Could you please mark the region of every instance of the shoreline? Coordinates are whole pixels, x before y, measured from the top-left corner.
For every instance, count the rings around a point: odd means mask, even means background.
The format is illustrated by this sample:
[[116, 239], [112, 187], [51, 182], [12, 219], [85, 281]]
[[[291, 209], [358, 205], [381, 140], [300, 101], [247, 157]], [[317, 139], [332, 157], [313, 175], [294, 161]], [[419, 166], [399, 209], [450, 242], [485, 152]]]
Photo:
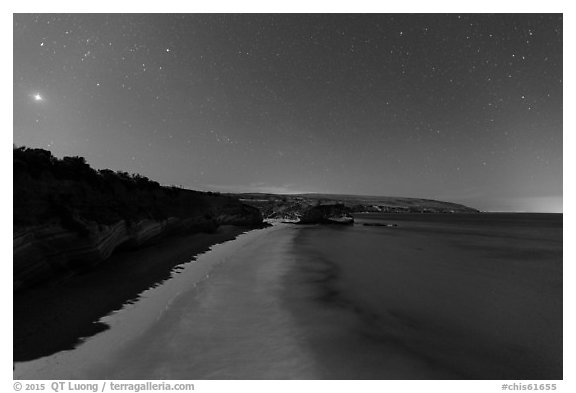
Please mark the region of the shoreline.
[[171, 277], [172, 272], [179, 270], [177, 266], [196, 259], [198, 255], [209, 250], [212, 246], [232, 240], [242, 234], [259, 228], [226, 225], [219, 227], [215, 233], [196, 233], [189, 235], [180, 235], [169, 237], [139, 249], [113, 254], [107, 261], [91, 270], [63, 280], [59, 280], [22, 291], [14, 294], [13, 351], [13, 362], [29, 361], [54, 354], [61, 351], [73, 349], [85, 339], [108, 329], [107, 325], [98, 320], [129, 304], [133, 303], [143, 291], [158, 286]]
[[[262, 281], [262, 274], [274, 276], [275, 269], [270, 270], [269, 258], [260, 256], [269, 252], [266, 239], [277, 238], [275, 234], [282, 232], [280, 239], [285, 236], [285, 227], [279, 225], [245, 232], [236, 236], [232, 241], [221, 242], [195, 258], [192, 263], [185, 263], [175, 270], [171, 278], [142, 292], [136, 301], [127, 303], [122, 308], [103, 317], [98, 321], [109, 326], [108, 330], [89, 338], [82, 344], [71, 350], [64, 350], [48, 356], [15, 364], [14, 379], [44, 379], [174, 379], [172, 373], [182, 372], [181, 367], [186, 367], [185, 374], [176, 379], [189, 378], [192, 359], [184, 363], [170, 362], [171, 367], [167, 369], [158, 364], [163, 355], [168, 356], [191, 345], [208, 345], [208, 352], [213, 346], [210, 340], [202, 339], [182, 338], [172, 330], [182, 328], [184, 334], [192, 334], [192, 330], [208, 326], [211, 334], [227, 326], [234, 330], [236, 334], [224, 334], [223, 339], [235, 337], [238, 332], [251, 331], [253, 329], [240, 328], [236, 323], [232, 324], [210, 322], [210, 315], [201, 316], [196, 313], [208, 312], [217, 318], [228, 318], [235, 312], [241, 310], [245, 298], [238, 295], [238, 290], [254, 291], [255, 286], [266, 285], [267, 280]], [[206, 351], [188, 350], [187, 355], [197, 354], [197, 367], [209, 367], [208, 374], [213, 371], [214, 364], [206, 361]], [[194, 313], [192, 324], [186, 323], [182, 327], [181, 312]], [[220, 301], [221, 307], [232, 307], [224, 314], [212, 301]], [[252, 300], [269, 302], [270, 298], [258, 296]], [[257, 258], [247, 258], [257, 247], [260, 251], [255, 254]], [[237, 273], [245, 275], [244, 279], [236, 280]], [[234, 290], [230, 290], [229, 285], [240, 286]], [[232, 277], [228, 274], [231, 269], [235, 272]], [[241, 319], [247, 314], [242, 311]], [[239, 366], [245, 363], [236, 361]]]

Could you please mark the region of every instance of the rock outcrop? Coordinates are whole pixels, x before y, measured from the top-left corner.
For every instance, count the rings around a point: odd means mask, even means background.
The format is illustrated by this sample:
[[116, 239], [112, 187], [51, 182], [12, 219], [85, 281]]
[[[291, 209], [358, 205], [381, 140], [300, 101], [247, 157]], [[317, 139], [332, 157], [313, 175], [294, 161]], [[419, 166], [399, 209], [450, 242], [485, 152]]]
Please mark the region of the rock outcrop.
[[332, 204], [328, 205], [319, 205], [310, 207], [303, 211], [298, 224], [331, 224], [350, 225], [354, 223], [354, 219], [350, 214], [351, 210], [342, 204]]

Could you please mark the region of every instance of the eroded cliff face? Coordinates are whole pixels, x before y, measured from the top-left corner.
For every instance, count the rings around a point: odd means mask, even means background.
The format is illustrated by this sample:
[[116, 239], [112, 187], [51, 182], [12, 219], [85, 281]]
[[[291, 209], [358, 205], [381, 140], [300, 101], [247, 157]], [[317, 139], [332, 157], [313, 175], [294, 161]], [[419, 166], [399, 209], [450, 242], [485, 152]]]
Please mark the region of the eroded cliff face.
[[62, 277], [106, 261], [113, 252], [122, 249], [136, 248], [168, 235], [215, 231], [219, 225], [257, 226], [263, 223], [259, 209], [243, 204], [234, 198], [217, 194], [199, 192], [173, 187], [164, 187], [143, 177], [108, 171], [95, 171], [80, 158], [58, 160], [45, 150], [35, 149], [14, 149], [14, 290], [21, 289], [44, 280]]
[[14, 290], [22, 289], [42, 281], [64, 277], [79, 271], [86, 270], [107, 260], [114, 251], [142, 247], [164, 236], [214, 231], [221, 225], [257, 226], [263, 222], [257, 209], [246, 206], [237, 206], [236, 209], [229, 208], [215, 217], [192, 217], [184, 218], [172, 217], [162, 220], [145, 219], [132, 223], [122, 220], [109, 225], [92, 222], [78, 222], [85, 228], [81, 231], [63, 227], [60, 223], [34, 226], [23, 228], [15, 228], [13, 242], [14, 270], [13, 274]]
[[51, 278], [63, 277], [74, 272], [88, 269], [93, 266], [103, 262], [115, 251], [121, 248], [127, 249], [140, 247], [161, 236], [173, 232], [182, 232], [186, 229], [205, 230], [216, 226], [212, 222], [200, 223], [190, 219], [184, 220], [176, 218], [170, 218], [162, 221], [142, 220], [131, 225], [123, 220], [111, 225], [106, 225], [93, 223], [84, 223], [86, 231], [79, 232], [65, 228], [58, 224], [44, 225], [18, 229], [14, 231], [13, 246], [14, 270], [13, 274], [15, 291]]

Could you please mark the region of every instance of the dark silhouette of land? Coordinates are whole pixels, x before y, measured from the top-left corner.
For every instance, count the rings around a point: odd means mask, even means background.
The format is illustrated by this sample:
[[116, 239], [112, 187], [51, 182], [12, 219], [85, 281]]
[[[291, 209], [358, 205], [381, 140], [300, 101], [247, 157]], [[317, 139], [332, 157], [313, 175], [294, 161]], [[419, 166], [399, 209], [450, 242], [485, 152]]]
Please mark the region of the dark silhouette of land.
[[39, 149], [15, 148], [14, 156], [14, 288], [20, 289], [48, 279], [75, 271], [88, 269], [104, 261], [115, 251], [125, 249], [134, 249], [169, 234], [188, 234], [202, 232], [214, 232], [220, 225], [227, 224], [245, 226], [253, 226], [262, 224], [262, 218], [258, 209], [248, 206], [229, 196], [188, 190], [175, 187], [165, 187], [143, 176], [108, 170], [93, 170], [82, 157], [65, 157], [57, 160], [49, 151]]

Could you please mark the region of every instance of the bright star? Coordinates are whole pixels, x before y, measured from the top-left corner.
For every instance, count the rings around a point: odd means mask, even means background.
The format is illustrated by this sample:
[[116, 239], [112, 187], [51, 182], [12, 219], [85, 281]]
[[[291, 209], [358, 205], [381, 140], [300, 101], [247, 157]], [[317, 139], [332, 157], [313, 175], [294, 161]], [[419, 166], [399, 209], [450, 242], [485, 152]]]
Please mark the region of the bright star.
[[39, 93], [35, 93], [33, 96], [34, 100], [37, 101], [43, 101], [43, 98]]

